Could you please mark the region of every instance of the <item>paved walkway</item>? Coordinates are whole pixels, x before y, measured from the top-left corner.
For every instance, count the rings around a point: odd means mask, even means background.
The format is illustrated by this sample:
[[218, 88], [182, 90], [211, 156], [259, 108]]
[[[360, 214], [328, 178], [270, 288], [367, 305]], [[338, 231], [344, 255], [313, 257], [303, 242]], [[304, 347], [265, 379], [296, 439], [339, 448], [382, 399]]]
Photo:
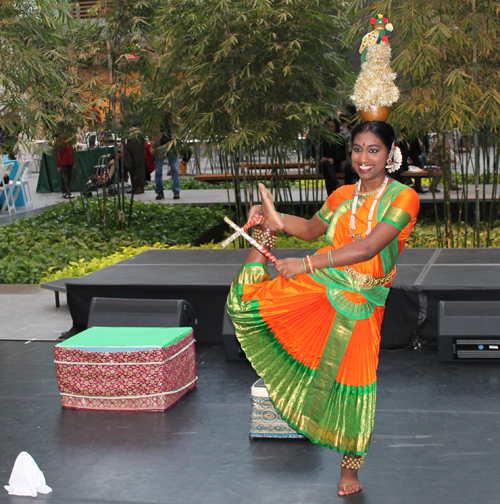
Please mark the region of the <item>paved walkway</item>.
[[[166, 199], [157, 202], [163, 204], [192, 204], [199, 205], [222, 204], [234, 203], [234, 191], [223, 189], [210, 189], [208, 190], [182, 190], [180, 200], [173, 200], [173, 192], [165, 191]], [[10, 216], [4, 211], [0, 211], [0, 225], [7, 224], [17, 219], [25, 217], [31, 217], [41, 212], [46, 208], [58, 203], [66, 201], [60, 193], [50, 193], [46, 194], [36, 193], [36, 188], [38, 180], [38, 173], [32, 173], [30, 176], [30, 186], [33, 203], [33, 209], [27, 211], [21, 208], [17, 210], [16, 215]], [[294, 201], [298, 202], [302, 199], [311, 201], [316, 191], [310, 190], [307, 198], [303, 189], [302, 192], [302, 197], [299, 189], [292, 188], [291, 195]], [[156, 195], [153, 189], [142, 194], [133, 196], [136, 200], [156, 202]], [[481, 198], [491, 199], [493, 186], [488, 184], [485, 191], [480, 186], [480, 192]], [[432, 194], [428, 193], [419, 195], [422, 202], [432, 202]], [[468, 191], [468, 199], [473, 202], [475, 192], [473, 186], [469, 186]], [[452, 192], [451, 199], [456, 201], [457, 197], [462, 198], [462, 192]], [[326, 193], [324, 189], [320, 189], [319, 196], [320, 201], [324, 201], [326, 197]], [[436, 194], [436, 198], [438, 202], [443, 201], [443, 193]]]
[[55, 304], [54, 293], [43, 289], [38, 285], [12, 285], [0, 284], [0, 315], [2, 319], [2, 331], [0, 335], [0, 339], [31, 341], [33, 340], [52, 341], [57, 340], [62, 333], [72, 328], [72, 321], [66, 301], [66, 295], [61, 293], [61, 308], [56, 308]]

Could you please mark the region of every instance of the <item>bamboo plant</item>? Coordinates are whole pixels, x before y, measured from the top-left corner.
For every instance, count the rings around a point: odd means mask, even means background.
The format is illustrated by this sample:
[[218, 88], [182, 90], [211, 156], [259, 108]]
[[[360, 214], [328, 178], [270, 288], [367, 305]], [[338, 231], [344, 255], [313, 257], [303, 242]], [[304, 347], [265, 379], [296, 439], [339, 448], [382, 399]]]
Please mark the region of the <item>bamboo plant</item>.
[[179, 82], [164, 95], [164, 103], [179, 103], [179, 117], [192, 139], [203, 140], [219, 162], [217, 169], [232, 173], [238, 217], [241, 222], [256, 194], [251, 192], [245, 164], [277, 163], [273, 186], [277, 200], [287, 207], [290, 203], [283, 167], [287, 160], [302, 158], [301, 149], [297, 149], [297, 140], [307, 129], [319, 127], [328, 118], [336, 115], [339, 103], [344, 102], [352, 84], [352, 77], [341, 37], [347, 27], [340, 11], [331, 12], [337, 2], [321, 0], [279, 0], [275, 2], [242, 0], [229, 2], [210, 0], [172, 0], [164, 4], [158, 11], [156, 38], [164, 40], [160, 64], [165, 73], [179, 75]]
[[[383, 13], [393, 21], [394, 31], [390, 41], [393, 51], [393, 68], [398, 74], [397, 84], [401, 91], [401, 98], [392, 111], [390, 121], [399, 130], [406, 129], [408, 136], [424, 138], [430, 133], [452, 136], [455, 147], [456, 163], [451, 162], [450, 150], [443, 149], [442, 163], [445, 198], [444, 213], [445, 227], [444, 246], [481, 246], [480, 232], [483, 227], [491, 230], [498, 218], [497, 185], [500, 114], [500, 58], [498, 50], [500, 31], [499, 2], [492, 0], [482, 2], [458, 0], [430, 3], [423, 0], [383, 0], [372, 2], [357, 0], [351, 3], [351, 19], [354, 23], [346, 41], [354, 43], [364, 29], [366, 16], [375, 13]], [[491, 211], [485, 212], [485, 195], [480, 186], [480, 176], [483, 171], [494, 185]], [[465, 240], [459, 240], [451, 226], [452, 200], [459, 200], [459, 218], [458, 228], [465, 232]], [[474, 174], [473, 186], [475, 190], [473, 222], [469, 213], [467, 168]], [[459, 195], [450, 189], [456, 176], [463, 171], [462, 190]], [[470, 222], [474, 228], [473, 237], [466, 234]], [[436, 230], [440, 232], [440, 218], [436, 213]]]

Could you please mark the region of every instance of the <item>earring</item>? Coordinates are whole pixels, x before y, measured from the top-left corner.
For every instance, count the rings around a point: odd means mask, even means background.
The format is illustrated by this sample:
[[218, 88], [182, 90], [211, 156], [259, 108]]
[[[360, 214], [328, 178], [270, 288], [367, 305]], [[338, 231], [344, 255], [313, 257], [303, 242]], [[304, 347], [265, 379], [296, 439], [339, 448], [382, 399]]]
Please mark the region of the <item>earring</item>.
[[386, 168], [389, 173], [393, 173], [401, 168], [402, 162], [402, 156], [401, 149], [393, 143], [387, 161]]

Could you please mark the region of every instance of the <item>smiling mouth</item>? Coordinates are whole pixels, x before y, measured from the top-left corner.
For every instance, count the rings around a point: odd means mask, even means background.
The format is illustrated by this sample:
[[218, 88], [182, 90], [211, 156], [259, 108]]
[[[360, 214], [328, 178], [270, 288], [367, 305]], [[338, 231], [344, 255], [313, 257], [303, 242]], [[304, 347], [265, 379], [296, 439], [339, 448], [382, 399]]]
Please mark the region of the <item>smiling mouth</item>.
[[362, 171], [370, 171], [368, 170], [372, 169], [372, 165], [359, 165], [359, 170]]

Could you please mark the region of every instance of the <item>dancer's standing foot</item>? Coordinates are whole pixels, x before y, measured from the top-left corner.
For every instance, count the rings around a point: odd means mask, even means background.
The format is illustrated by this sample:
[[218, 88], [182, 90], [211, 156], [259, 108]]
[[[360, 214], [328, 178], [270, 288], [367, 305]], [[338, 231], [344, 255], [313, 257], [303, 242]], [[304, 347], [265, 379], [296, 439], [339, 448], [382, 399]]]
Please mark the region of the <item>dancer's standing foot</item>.
[[353, 469], [341, 468], [341, 477], [340, 481], [338, 485], [338, 495], [341, 496], [347, 495], [361, 491], [362, 486], [358, 478], [358, 469]]

